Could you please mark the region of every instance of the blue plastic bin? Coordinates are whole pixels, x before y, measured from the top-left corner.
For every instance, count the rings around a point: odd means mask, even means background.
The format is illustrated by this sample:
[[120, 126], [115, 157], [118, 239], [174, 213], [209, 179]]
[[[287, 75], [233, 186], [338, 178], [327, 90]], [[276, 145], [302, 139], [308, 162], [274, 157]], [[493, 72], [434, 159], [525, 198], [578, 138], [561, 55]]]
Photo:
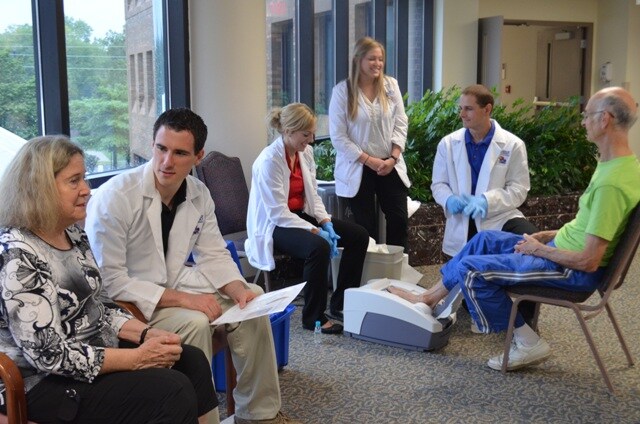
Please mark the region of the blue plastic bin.
[[[296, 307], [293, 305], [288, 305], [285, 310], [279, 313], [271, 314], [270, 318], [276, 355], [278, 370], [288, 364], [289, 352], [290, 318]], [[226, 391], [225, 362], [224, 351], [220, 351], [213, 357], [212, 364], [212, 369], [216, 390], [221, 391]]]
[[[226, 248], [228, 249], [230, 253], [232, 258], [236, 264], [240, 272], [243, 276], [243, 272], [239, 256], [237, 250], [233, 241], [226, 241], [225, 239], [226, 244]], [[185, 265], [190, 266], [195, 265], [195, 261], [192, 253], [190, 254]]]
[[226, 241], [225, 239], [226, 243], [226, 247], [229, 251], [241, 274], [244, 275], [237, 250], [233, 241]]

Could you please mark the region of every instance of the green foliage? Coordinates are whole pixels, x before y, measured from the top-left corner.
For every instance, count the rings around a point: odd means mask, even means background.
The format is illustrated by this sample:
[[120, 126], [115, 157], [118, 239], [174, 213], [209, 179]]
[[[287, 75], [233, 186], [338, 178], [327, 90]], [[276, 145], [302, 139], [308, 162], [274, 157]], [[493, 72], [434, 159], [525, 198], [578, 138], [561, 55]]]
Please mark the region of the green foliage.
[[[73, 139], [85, 148], [99, 151], [112, 158], [112, 168], [128, 166], [130, 162], [127, 69], [124, 32], [109, 31], [103, 38], [92, 38], [92, 29], [86, 22], [65, 17], [65, 35], [67, 55], [70, 120]], [[37, 117], [36, 88], [33, 47], [33, 35], [31, 25], [14, 25], [7, 28], [0, 36], [0, 119], [0, 125], [27, 139], [37, 136], [39, 132]]]
[[[548, 106], [534, 112], [531, 105], [526, 105], [520, 98], [509, 107], [497, 104], [491, 116], [505, 129], [519, 136], [526, 143], [531, 179], [531, 195], [545, 195], [564, 194], [585, 190], [596, 165], [597, 147], [586, 139], [586, 132], [582, 127], [578, 99], [574, 98], [569, 107]], [[421, 100], [408, 105], [407, 112], [409, 121], [406, 147], [404, 155], [411, 181], [410, 196], [423, 202], [434, 201], [430, 189], [433, 163], [438, 143], [446, 135], [460, 128], [461, 124], [458, 112], [458, 101], [461, 89], [456, 86], [439, 92], [427, 91]], [[319, 175], [323, 175], [322, 179], [332, 179], [333, 161], [335, 154], [328, 142], [315, 147]]]
[[26, 139], [32, 138], [38, 135], [35, 76], [33, 57], [33, 36], [30, 25], [15, 25], [9, 27], [0, 37], [0, 103], [2, 107], [0, 111], [0, 126], [9, 130]]
[[335, 157], [336, 153], [329, 139], [322, 141], [317, 141], [314, 145], [314, 158], [317, 166], [316, 169], [316, 178], [319, 180], [324, 180], [329, 181], [333, 180], [333, 169], [335, 161]]
[[[77, 133], [73, 139], [86, 149], [92, 149], [104, 152], [110, 152], [109, 156], [113, 158], [112, 167], [117, 168], [130, 166], [129, 141], [128, 108], [126, 84], [112, 84], [112, 86], [99, 88], [95, 96], [91, 98], [70, 101], [71, 120]], [[123, 164], [117, 161], [118, 155], [124, 159]]]
[[85, 154], [85, 166], [88, 172], [88, 173], [92, 173], [96, 170], [99, 160], [97, 156], [89, 154]]
[[568, 107], [548, 106], [531, 114], [531, 106], [523, 106], [521, 99], [512, 106], [513, 111], [507, 111], [504, 106], [498, 106], [493, 114], [496, 120], [506, 129], [520, 137], [526, 143], [531, 182], [530, 195], [553, 195], [584, 191], [588, 184], [597, 164], [597, 146], [587, 140], [585, 129], [581, 125], [581, 118], [578, 98], [572, 98]]
[[426, 202], [433, 200], [430, 188], [432, 177], [432, 167], [438, 143], [443, 136], [457, 130], [461, 125], [458, 116], [458, 105], [457, 100], [460, 94], [460, 89], [454, 87], [445, 91], [435, 92], [428, 90], [421, 100], [410, 104], [406, 109], [409, 122], [407, 134], [407, 142], [404, 155], [408, 174], [411, 181], [410, 196], [414, 199]]

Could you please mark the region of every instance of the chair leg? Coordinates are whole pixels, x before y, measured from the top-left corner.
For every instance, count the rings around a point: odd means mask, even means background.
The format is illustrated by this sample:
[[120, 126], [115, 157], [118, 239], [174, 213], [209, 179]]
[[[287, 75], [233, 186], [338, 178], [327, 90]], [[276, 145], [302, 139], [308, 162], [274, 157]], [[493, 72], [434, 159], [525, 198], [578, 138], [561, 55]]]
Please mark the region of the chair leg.
[[538, 323], [541, 305], [538, 301], [535, 304], [534, 315], [531, 323], [531, 327], [537, 334], [538, 332]]
[[634, 366], [634, 359], [623, 336], [613, 311], [608, 302], [605, 306], [606, 309], [611, 322], [613, 326], [622, 348], [627, 358], [629, 366]]
[[233, 392], [235, 388], [237, 383], [236, 379], [237, 379], [236, 371], [232, 360], [231, 351], [229, 347], [225, 347], [225, 368], [226, 390], [227, 411], [227, 415], [230, 416], [235, 413], [235, 400], [233, 396]]
[[263, 271], [258, 269], [257, 271], [256, 269], [256, 273], [253, 280], [253, 284], [258, 284], [260, 276]]
[[257, 272], [255, 276], [254, 277], [253, 284], [259, 284], [259, 281], [260, 275], [263, 275], [265, 292], [270, 292], [272, 287], [272, 283], [270, 275], [270, 271], [257, 270]]
[[266, 292], [270, 292], [271, 290], [271, 285], [272, 281], [271, 280], [270, 271], [263, 271], [264, 273], [265, 291]]
[[589, 345], [590, 348], [607, 386], [610, 392], [615, 393], [615, 390], [607, 371], [595, 344], [590, 330], [580, 311], [575, 306], [571, 308], [574, 310], [574, 311]]
[[513, 336], [515, 321], [518, 311], [519, 299], [515, 299], [512, 305], [508, 327], [505, 341], [503, 357], [502, 368], [501, 370], [503, 374], [507, 372], [507, 368], [509, 356], [509, 352], [511, 347], [511, 343]]

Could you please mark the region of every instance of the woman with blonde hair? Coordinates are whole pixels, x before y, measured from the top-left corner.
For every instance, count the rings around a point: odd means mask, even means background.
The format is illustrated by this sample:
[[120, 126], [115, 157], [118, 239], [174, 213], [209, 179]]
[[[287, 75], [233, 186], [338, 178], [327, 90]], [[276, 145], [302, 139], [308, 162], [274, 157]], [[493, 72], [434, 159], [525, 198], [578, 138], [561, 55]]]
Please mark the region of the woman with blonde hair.
[[[104, 292], [100, 274], [85, 233], [76, 223], [85, 219], [89, 190], [85, 177], [84, 155], [82, 149], [64, 136], [46, 136], [31, 140], [22, 147], [7, 169], [0, 185], [0, 196], [5, 202], [0, 211], [0, 349], [17, 363], [24, 379], [29, 421], [89, 423], [101, 422], [126, 423], [166, 422], [185, 423], [207, 422], [217, 402], [211, 379], [210, 366], [201, 350], [182, 344], [178, 335], [147, 326], [113, 303]], [[7, 413], [4, 385], [0, 383], [0, 413]]]
[[269, 270], [276, 268], [272, 252], [278, 251], [304, 260], [303, 281], [307, 282], [304, 292], [305, 303], [302, 313], [302, 324], [305, 329], [314, 330], [316, 320], [320, 322], [323, 333], [336, 334], [342, 332], [343, 326], [326, 317], [328, 270], [330, 258], [338, 253], [338, 247], [343, 247], [342, 257], [337, 278], [337, 287], [331, 298], [328, 315], [336, 321], [342, 321], [342, 314], [345, 289], [359, 286], [368, 242], [367, 230], [356, 224], [332, 218], [327, 212], [317, 192], [316, 168], [312, 148], [317, 118], [309, 107], [300, 103], [294, 103], [272, 110], [268, 118], [269, 125], [281, 135], [261, 152], [252, 167], [252, 179], [247, 220], [248, 238], [244, 245], [250, 263], [258, 269]]
[[405, 147], [407, 128], [407, 121], [401, 92], [395, 79], [384, 74], [385, 49], [380, 43], [368, 36], [359, 40], [356, 44], [349, 78], [334, 86], [329, 108], [330, 136], [337, 153], [334, 174], [337, 195], [347, 198], [356, 222], [364, 226], [371, 237], [376, 238], [375, 201], [377, 199], [386, 218], [386, 243], [407, 247], [407, 229], [408, 223], [407, 196], [410, 183], [402, 153]]

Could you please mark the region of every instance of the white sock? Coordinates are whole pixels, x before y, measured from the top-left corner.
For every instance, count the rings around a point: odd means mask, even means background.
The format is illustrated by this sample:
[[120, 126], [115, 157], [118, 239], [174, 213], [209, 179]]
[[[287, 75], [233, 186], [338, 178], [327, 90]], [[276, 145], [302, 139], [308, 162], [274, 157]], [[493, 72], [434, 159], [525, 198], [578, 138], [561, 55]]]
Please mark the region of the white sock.
[[540, 340], [540, 336], [529, 326], [526, 323], [522, 326], [514, 329], [514, 336], [517, 341], [521, 344], [528, 347], [533, 346]]

